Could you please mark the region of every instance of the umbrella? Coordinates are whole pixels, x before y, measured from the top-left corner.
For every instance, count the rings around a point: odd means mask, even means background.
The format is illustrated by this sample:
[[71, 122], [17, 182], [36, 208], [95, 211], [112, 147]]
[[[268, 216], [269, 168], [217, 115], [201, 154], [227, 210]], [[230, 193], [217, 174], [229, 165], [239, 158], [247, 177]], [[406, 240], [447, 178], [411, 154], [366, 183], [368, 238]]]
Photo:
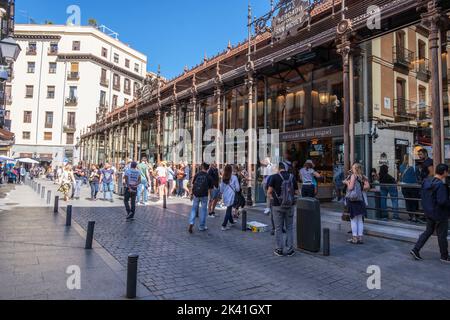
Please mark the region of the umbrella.
[[4, 156], [0, 156], [0, 162], [15, 161], [15, 159], [8, 157]]
[[39, 164], [39, 162], [35, 160], [28, 158], [24, 158], [16, 160], [21, 163], [32, 164]]

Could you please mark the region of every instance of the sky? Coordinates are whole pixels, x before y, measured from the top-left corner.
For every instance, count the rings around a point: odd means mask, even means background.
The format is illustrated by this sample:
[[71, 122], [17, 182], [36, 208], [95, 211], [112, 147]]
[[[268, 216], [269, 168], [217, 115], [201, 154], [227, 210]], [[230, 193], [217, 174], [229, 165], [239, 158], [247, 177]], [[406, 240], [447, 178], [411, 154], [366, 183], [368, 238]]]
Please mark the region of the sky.
[[[148, 71], [156, 72], [160, 64], [163, 76], [170, 79], [182, 73], [185, 66], [192, 67], [203, 61], [205, 54], [210, 57], [226, 49], [229, 41], [233, 44], [243, 41], [247, 36], [247, 16], [248, 0], [129, 0], [125, 1], [109, 0], [16, 0], [16, 23], [27, 23], [32, 19], [37, 23], [43, 23], [48, 20], [56, 24], [65, 24], [69, 15], [65, 12], [69, 5], [78, 5], [81, 10], [81, 21], [84, 26], [90, 18], [96, 19], [98, 24], [102, 24], [119, 33], [119, 40], [148, 56]], [[252, 0], [253, 14], [259, 16], [264, 14], [270, 10], [270, 0]]]

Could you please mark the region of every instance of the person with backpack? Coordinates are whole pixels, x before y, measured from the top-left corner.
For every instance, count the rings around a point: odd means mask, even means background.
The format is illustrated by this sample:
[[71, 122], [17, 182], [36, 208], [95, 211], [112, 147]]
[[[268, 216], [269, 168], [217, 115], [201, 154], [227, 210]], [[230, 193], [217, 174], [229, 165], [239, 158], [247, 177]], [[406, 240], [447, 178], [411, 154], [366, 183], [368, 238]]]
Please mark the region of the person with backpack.
[[427, 220], [427, 225], [426, 230], [420, 237], [414, 249], [410, 252], [415, 260], [423, 260], [420, 254], [421, 250], [433, 234], [436, 231], [438, 238], [441, 256], [441, 262], [450, 263], [450, 260], [448, 250], [448, 221], [450, 213], [450, 203], [448, 187], [446, 184], [446, 180], [449, 175], [449, 168], [446, 164], [441, 164], [436, 167], [436, 174], [434, 178], [429, 178], [424, 181], [422, 187], [422, 204]]
[[400, 178], [400, 182], [402, 186], [402, 194], [405, 199], [406, 209], [408, 211], [410, 219], [408, 220], [411, 222], [418, 223], [420, 216], [417, 214], [413, 214], [419, 211], [419, 206], [420, 190], [411, 185], [415, 185], [418, 183], [417, 179], [416, 168], [413, 166], [411, 164], [409, 155], [405, 155], [404, 160], [402, 164], [399, 168]]
[[[296, 206], [298, 191], [298, 185], [294, 175], [285, 170], [286, 169], [284, 163], [279, 163], [279, 173], [270, 177], [269, 184], [268, 195], [272, 202], [272, 210], [275, 222], [275, 234], [277, 247], [273, 254], [280, 257], [284, 255], [284, 249], [286, 249], [287, 255], [290, 257], [295, 255], [294, 244], [294, 212], [293, 208]], [[284, 225], [286, 229], [286, 242], [283, 238], [283, 229]]]
[[238, 205], [236, 202], [237, 193], [241, 191], [240, 183], [237, 176], [233, 174], [233, 167], [230, 165], [225, 166], [222, 181], [220, 185], [220, 192], [223, 198], [223, 202], [226, 207], [226, 213], [222, 227], [222, 231], [227, 231], [231, 229], [228, 225], [228, 221], [231, 225], [235, 225], [235, 222], [233, 218], [233, 209]]
[[352, 238], [348, 242], [352, 244], [363, 244], [364, 226], [364, 222], [363, 218], [367, 215], [366, 199], [364, 192], [370, 191], [370, 184], [367, 178], [364, 176], [361, 164], [355, 163], [352, 167], [352, 174], [344, 183], [347, 187], [347, 191], [345, 199], [348, 210], [350, 215], [352, 232]]
[[[132, 162], [129, 169], [126, 170], [124, 174], [124, 184], [125, 190], [124, 201], [125, 207], [127, 214], [126, 220], [129, 221], [133, 220], [135, 215], [136, 209], [136, 201], [138, 190], [141, 184], [142, 174], [141, 170], [138, 170], [137, 167], [138, 166], [136, 162]], [[131, 206], [129, 205], [131, 200]]]
[[[199, 212], [200, 223], [199, 230], [202, 232], [208, 230], [206, 223], [207, 214], [208, 206], [208, 197], [213, 187], [213, 182], [208, 174], [209, 165], [204, 162], [201, 166], [201, 170], [195, 176], [193, 180], [192, 194], [193, 196], [193, 204], [191, 212], [190, 217], [189, 233], [192, 234], [194, 228], [197, 212]], [[200, 208], [200, 203], [201, 205], [201, 211]]]

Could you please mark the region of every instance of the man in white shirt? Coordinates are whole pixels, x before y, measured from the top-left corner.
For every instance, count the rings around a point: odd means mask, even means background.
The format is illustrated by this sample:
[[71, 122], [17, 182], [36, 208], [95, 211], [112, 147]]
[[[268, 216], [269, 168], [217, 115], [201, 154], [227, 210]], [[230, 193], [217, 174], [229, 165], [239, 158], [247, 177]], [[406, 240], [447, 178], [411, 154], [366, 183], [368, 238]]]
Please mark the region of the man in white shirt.
[[264, 212], [266, 215], [270, 215], [271, 209], [270, 200], [267, 194], [268, 188], [268, 179], [273, 173], [273, 166], [271, 162], [270, 158], [267, 158], [261, 162], [262, 168], [261, 166], [261, 171], [263, 178], [263, 188], [266, 198], [266, 208]]

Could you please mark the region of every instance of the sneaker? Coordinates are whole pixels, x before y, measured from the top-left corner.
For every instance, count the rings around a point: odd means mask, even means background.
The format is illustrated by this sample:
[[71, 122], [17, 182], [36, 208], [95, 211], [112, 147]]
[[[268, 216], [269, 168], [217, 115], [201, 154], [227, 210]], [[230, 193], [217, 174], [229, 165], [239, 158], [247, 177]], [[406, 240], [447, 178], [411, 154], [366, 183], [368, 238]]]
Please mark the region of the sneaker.
[[188, 231], [190, 234], [193, 234], [193, 231], [194, 225], [190, 225]]
[[410, 253], [413, 257], [414, 259], [418, 261], [422, 261], [423, 259], [420, 255], [419, 251], [418, 251], [415, 249], [414, 249], [410, 251]]
[[448, 258], [441, 258], [440, 261], [446, 263], [450, 263], [450, 257], [446, 257]]
[[200, 233], [201, 232], [204, 232], [208, 230], [208, 227], [203, 227], [205, 228], [199, 228]]
[[230, 227], [229, 226], [225, 227], [222, 226], [221, 230], [224, 231], [229, 231], [230, 229]]
[[128, 221], [134, 220], [134, 215], [136, 214], [132, 213], [129, 213], [126, 218], [127, 222]]
[[264, 212], [264, 214], [269, 215], [270, 215], [271, 210], [268, 208], [266, 208]]
[[295, 250], [292, 250], [288, 252], [287, 255], [288, 257], [292, 257], [296, 254]]
[[283, 251], [279, 249], [278, 249], [274, 251], [274, 255], [279, 257], [283, 257], [284, 255], [283, 256]]

